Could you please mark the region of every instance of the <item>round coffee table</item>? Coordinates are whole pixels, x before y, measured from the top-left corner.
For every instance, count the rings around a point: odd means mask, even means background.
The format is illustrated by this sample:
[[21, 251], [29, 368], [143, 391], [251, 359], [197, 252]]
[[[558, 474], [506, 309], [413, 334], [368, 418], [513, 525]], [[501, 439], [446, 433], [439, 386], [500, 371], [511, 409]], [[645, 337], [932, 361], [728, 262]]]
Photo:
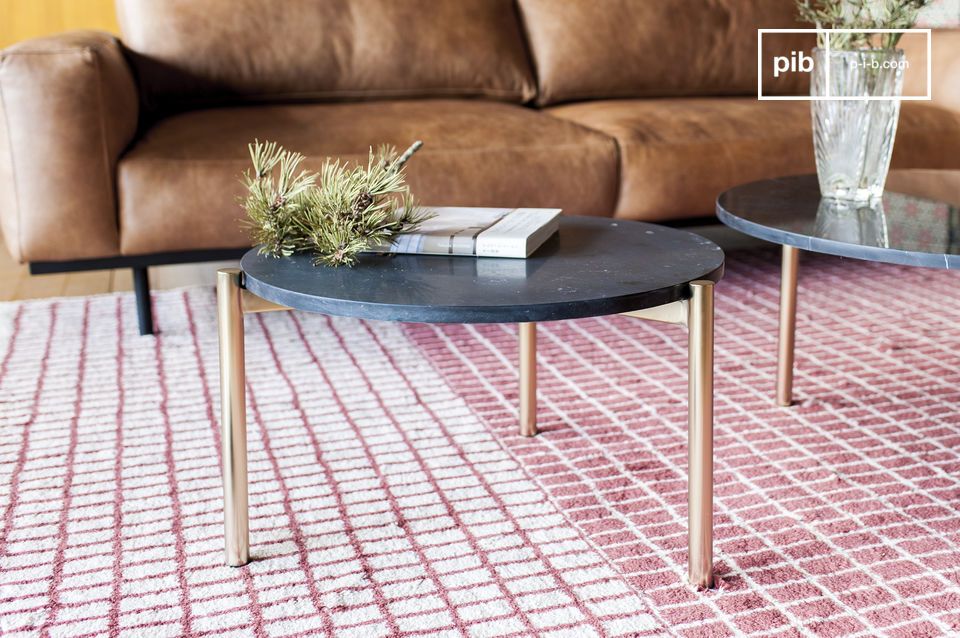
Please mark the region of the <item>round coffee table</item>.
[[800, 249], [865, 260], [931, 268], [960, 269], [960, 171], [891, 171], [882, 201], [871, 204], [854, 204], [821, 199], [816, 175], [796, 176], [755, 182], [733, 188], [719, 196], [716, 209], [719, 219], [728, 226], [749, 235], [782, 245], [782, 260], [777, 385], [777, 402], [787, 407], [792, 401], [797, 285]]
[[536, 435], [536, 322], [616, 314], [689, 326], [689, 566], [691, 583], [712, 586], [713, 287], [723, 274], [724, 254], [718, 246], [695, 234], [649, 224], [588, 217], [563, 217], [558, 234], [526, 260], [418, 255], [364, 255], [354, 268], [313, 266], [308, 254], [281, 259], [265, 257], [252, 250], [243, 257], [240, 269], [219, 270], [217, 284], [220, 348], [225, 535], [226, 561], [229, 565], [245, 565], [249, 558], [243, 314], [288, 309], [376, 320], [435, 323], [519, 323], [520, 347], [520, 434]]

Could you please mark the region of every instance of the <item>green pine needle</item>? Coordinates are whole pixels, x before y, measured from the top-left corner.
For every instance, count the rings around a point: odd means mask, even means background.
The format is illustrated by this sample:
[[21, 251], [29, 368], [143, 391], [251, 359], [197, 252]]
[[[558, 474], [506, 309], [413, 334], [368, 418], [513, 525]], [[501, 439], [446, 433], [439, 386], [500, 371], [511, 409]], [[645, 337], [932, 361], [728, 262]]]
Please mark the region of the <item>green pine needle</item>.
[[430, 216], [417, 207], [405, 182], [404, 167], [409, 160], [421, 147], [423, 142], [417, 141], [400, 157], [392, 147], [381, 147], [376, 152], [371, 148], [366, 166], [352, 166], [327, 158], [317, 174], [299, 170], [305, 157], [284, 149], [276, 143], [256, 141], [249, 146], [252, 168], [244, 173], [242, 180], [247, 192], [242, 201], [253, 242], [258, 245], [261, 254], [282, 258], [304, 250], [313, 253], [315, 263], [332, 266], [355, 265], [359, 253], [390, 242], [400, 233], [413, 231]]

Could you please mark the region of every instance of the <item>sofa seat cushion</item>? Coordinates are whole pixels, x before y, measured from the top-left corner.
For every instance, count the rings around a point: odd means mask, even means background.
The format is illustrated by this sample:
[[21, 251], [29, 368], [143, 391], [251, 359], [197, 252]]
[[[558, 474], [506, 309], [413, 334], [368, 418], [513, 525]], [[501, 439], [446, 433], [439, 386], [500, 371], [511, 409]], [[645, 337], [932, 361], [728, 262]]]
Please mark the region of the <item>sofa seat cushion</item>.
[[[754, 180], [815, 171], [809, 102], [759, 101], [755, 98], [698, 98], [596, 101], [549, 108], [550, 115], [601, 131], [618, 140], [621, 162], [621, 190], [615, 213], [620, 218], [653, 221], [712, 216], [717, 195], [728, 188]], [[921, 102], [904, 102], [893, 160], [894, 168], [960, 168], [960, 114]]]
[[121, 252], [129, 254], [245, 246], [249, 242], [240, 220], [244, 216], [237, 199], [244, 193], [239, 178], [250, 165], [247, 145], [255, 139], [273, 141], [307, 156], [306, 167], [316, 171], [328, 155], [365, 163], [369, 148], [386, 142], [401, 150], [418, 138], [426, 144], [408, 166], [408, 181], [419, 202], [430, 205], [561, 207], [567, 214], [612, 214], [618, 188], [616, 143], [609, 136], [528, 108], [503, 103], [465, 100], [423, 100], [337, 104], [253, 106], [189, 112], [159, 122], [121, 159], [118, 169]]

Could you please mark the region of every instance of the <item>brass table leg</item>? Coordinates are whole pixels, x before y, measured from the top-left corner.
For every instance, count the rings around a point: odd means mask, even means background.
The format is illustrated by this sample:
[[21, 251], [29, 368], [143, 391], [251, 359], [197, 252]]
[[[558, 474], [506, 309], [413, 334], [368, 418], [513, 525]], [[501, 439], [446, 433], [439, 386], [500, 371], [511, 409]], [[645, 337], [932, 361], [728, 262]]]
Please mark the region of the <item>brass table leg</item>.
[[714, 323], [714, 281], [698, 280], [690, 283], [691, 299], [624, 314], [642, 319], [684, 325], [688, 327], [688, 378], [689, 388], [688, 411], [689, 415], [688, 438], [688, 571], [690, 583], [698, 587], [713, 588], [713, 377]]
[[537, 409], [537, 400], [536, 323], [519, 323], [520, 376], [520, 435], [530, 437], [537, 435], [536, 413]]
[[242, 290], [240, 283], [240, 271], [236, 269], [223, 269], [217, 273], [217, 294], [220, 358], [222, 445], [222, 463], [224, 504], [225, 560], [229, 566], [241, 566], [247, 564], [249, 559], [248, 501], [245, 396], [245, 371]]
[[782, 248], [782, 263], [780, 301], [779, 337], [778, 350], [777, 381], [777, 403], [782, 406], [788, 406], [792, 404], [792, 394], [794, 359], [797, 291], [797, 286], [799, 259], [799, 248], [785, 245]]
[[688, 481], [688, 562], [690, 584], [710, 589], [713, 585], [713, 406], [714, 284], [710, 281], [695, 281], [690, 284], [691, 294], [688, 309], [688, 338], [689, 422], [688, 445], [689, 452]]

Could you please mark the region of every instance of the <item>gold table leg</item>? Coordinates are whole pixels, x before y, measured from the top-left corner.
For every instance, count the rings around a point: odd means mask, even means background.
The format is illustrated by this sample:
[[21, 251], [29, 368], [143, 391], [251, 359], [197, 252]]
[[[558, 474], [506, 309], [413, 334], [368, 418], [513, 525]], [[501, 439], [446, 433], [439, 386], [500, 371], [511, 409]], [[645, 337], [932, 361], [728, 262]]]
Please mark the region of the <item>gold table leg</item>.
[[220, 362], [222, 440], [222, 463], [224, 503], [225, 560], [228, 566], [242, 566], [249, 562], [248, 492], [246, 434], [244, 337], [242, 292], [239, 269], [223, 269], [217, 273], [217, 292]]
[[537, 435], [536, 413], [537, 409], [537, 371], [536, 352], [537, 348], [536, 329], [536, 323], [519, 323], [520, 376], [520, 435], [530, 437]]
[[714, 306], [714, 283], [710, 281], [695, 281], [690, 284], [692, 294], [688, 308], [688, 342], [689, 422], [688, 445], [689, 454], [688, 469], [688, 563], [690, 584], [707, 588], [713, 587], [713, 394]]
[[690, 583], [698, 587], [711, 588], [714, 582], [713, 571], [713, 362], [714, 340], [714, 281], [698, 280], [690, 283], [691, 299], [624, 314], [642, 319], [684, 325], [688, 327], [688, 378], [689, 388], [688, 411], [689, 416], [688, 449], [688, 569]]
[[777, 375], [777, 403], [782, 406], [788, 406], [792, 404], [792, 394], [794, 359], [797, 291], [797, 285], [799, 261], [799, 248], [785, 245], [782, 248], [782, 260], [778, 354]]

